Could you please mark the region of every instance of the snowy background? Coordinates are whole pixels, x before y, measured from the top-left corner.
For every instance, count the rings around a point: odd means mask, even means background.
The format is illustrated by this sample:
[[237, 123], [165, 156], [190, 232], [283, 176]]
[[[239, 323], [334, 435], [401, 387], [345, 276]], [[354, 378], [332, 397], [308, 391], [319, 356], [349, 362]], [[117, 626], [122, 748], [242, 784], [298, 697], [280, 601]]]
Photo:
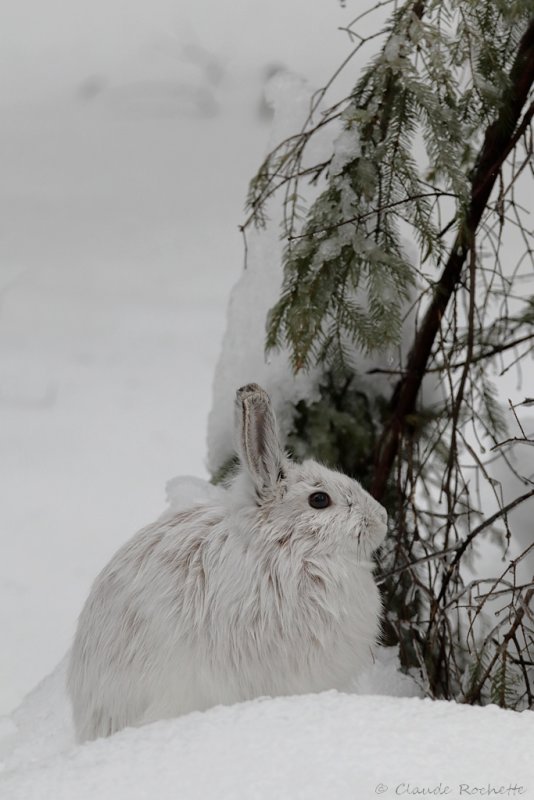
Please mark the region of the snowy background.
[[[220, 349], [230, 288], [242, 273], [243, 249], [239, 231], [247, 185], [274, 136], [265, 106], [266, 77], [278, 65], [319, 87], [348, 51], [348, 39], [336, 29], [365, 7], [354, 1], [344, 12], [335, 0], [234, 0], [229, 4], [128, 0], [22, 0], [3, 9], [0, 36], [0, 448], [0, 715], [9, 713], [68, 651], [78, 613], [95, 575], [121, 543], [164, 510], [166, 482], [174, 475], [207, 476], [206, 434], [214, 371]], [[312, 698], [263, 701], [125, 732], [108, 742], [73, 751], [60, 667], [13, 715], [0, 720], [0, 757], [7, 771], [0, 785], [0, 798], [148, 798], [154, 774], [161, 776], [158, 797], [372, 797], [379, 783], [390, 787], [406, 782], [526, 782], [534, 798], [534, 779], [526, 764], [534, 748], [533, 723], [511, 712], [470, 710], [416, 700], [355, 697], [346, 702], [334, 693]], [[391, 657], [384, 657], [361, 691], [411, 695], [416, 689], [396, 676]], [[513, 738], [519, 745], [490, 770], [484, 766], [488, 749], [498, 753]], [[258, 268], [279, 256], [274, 238], [254, 261]], [[295, 76], [287, 80], [303, 103], [309, 89]], [[438, 717], [442, 721], [435, 741], [430, 736]], [[339, 770], [328, 772], [335, 752]], [[380, 766], [384, 747], [391, 761]], [[442, 754], [454, 746], [449, 764]], [[509, 386], [521, 397], [513, 376]]]
[[312, 16], [305, 0], [220, 4], [130, 0], [22, 1], [3, 8], [0, 35], [0, 150], [2, 166], [0, 188], [0, 626], [0, 713], [10, 711], [36, 682], [58, 662], [70, 643], [76, 618], [93, 577], [121, 542], [163, 510], [165, 481], [177, 474], [207, 475], [205, 441], [213, 372], [221, 344], [229, 289], [242, 270], [243, 250], [240, 232], [247, 182], [265, 154], [271, 131], [261, 112], [266, 72], [279, 63], [320, 85], [349, 42], [335, 27], [348, 19], [333, 0], [318, 2]]

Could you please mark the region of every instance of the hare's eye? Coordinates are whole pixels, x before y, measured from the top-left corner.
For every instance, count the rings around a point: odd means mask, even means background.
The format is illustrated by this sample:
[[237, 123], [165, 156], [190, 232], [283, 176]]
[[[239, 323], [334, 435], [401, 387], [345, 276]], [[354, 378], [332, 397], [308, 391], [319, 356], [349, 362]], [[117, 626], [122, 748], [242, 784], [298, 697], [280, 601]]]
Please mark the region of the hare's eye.
[[331, 505], [331, 498], [327, 493], [323, 492], [314, 492], [308, 497], [309, 504], [312, 508], [319, 509], [323, 509]]

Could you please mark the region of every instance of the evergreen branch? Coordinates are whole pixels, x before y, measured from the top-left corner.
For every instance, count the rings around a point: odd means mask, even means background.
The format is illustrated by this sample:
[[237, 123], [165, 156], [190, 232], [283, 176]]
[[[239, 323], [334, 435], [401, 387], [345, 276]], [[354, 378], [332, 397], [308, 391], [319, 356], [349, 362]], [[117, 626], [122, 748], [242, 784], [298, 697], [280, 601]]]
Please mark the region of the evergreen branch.
[[358, 224], [366, 219], [383, 212], [414, 201], [425, 198], [434, 197], [438, 198], [446, 196], [457, 199], [457, 195], [454, 192], [438, 191], [414, 194], [400, 200], [377, 207], [361, 214], [341, 221], [329, 226], [308, 230], [302, 234], [288, 236], [289, 243], [301, 239], [307, 239], [317, 234], [327, 233], [349, 224]]
[[436, 286], [433, 299], [428, 308], [409, 355], [405, 375], [396, 386], [390, 405], [390, 417], [384, 428], [375, 463], [375, 475], [371, 492], [379, 500], [384, 496], [387, 483], [399, 450], [401, 440], [407, 425], [407, 418], [415, 411], [418, 394], [442, 319], [450, 300], [461, 281], [465, 261], [500, 170], [516, 137], [521, 113], [534, 81], [534, 19], [532, 19], [520, 42], [517, 54], [509, 74], [509, 86], [501, 95], [498, 116], [487, 129], [483, 144], [472, 175], [470, 203], [464, 222], [457, 235], [441, 277]]

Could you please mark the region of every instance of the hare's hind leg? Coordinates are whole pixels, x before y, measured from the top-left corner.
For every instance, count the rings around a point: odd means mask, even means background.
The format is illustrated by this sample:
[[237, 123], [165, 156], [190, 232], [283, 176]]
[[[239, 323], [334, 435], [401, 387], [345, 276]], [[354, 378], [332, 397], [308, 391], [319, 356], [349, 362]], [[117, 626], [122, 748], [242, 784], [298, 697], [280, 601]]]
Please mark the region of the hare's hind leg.
[[75, 728], [77, 741], [81, 743], [87, 741], [111, 736], [126, 727], [135, 727], [143, 724], [143, 713], [137, 715], [113, 712], [109, 707], [104, 707], [100, 704], [88, 709], [83, 713], [74, 714]]
[[102, 709], [95, 709], [89, 713], [83, 721], [79, 721], [76, 725], [76, 735], [79, 742], [83, 742], [110, 736], [114, 731], [112, 718]]

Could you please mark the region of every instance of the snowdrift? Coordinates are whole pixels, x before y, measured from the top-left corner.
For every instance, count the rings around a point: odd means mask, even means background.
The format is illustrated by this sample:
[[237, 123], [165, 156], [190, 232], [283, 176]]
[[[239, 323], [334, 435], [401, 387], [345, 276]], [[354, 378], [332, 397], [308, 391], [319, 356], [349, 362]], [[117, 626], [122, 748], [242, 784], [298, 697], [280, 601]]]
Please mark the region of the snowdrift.
[[480, 708], [406, 697], [344, 695], [336, 692], [285, 698], [265, 698], [229, 707], [219, 707], [135, 729], [127, 729], [114, 736], [75, 747], [63, 691], [63, 666], [28, 697], [20, 710], [0, 723], [0, 747], [3, 751], [3, 769], [0, 773], [0, 799], [5, 800], [156, 800], [303, 799], [366, 800], [380, 795], [387, 797], [422, 795], [455, 797], [493, 795], [534, 797], [534, 717], [530, 712], [514, 713], [491, 706]]
[[31, 693], [12, 716], [0, 719], [0, 800], [221, 800], [283, 799], [366, 800], [381, 794], [386, 797], [422, 795], [456, 797], [477, 796], [488, 796], [488, 787], [500, 790], [492, 795], [534, 797], [534, 714], [504, 711], [494, 706], [474, 707], [420, 699], [415, 682], [398, 672], [396, 655], [391, 648], [380, 650], [375, 665], [354, 689], [375, 695], [328, 693], [295, 697], [267, 698], [192, 714], [138, 728], [126, 729], [110, 738], [75, 746], [65, 686], [65, 661]]

